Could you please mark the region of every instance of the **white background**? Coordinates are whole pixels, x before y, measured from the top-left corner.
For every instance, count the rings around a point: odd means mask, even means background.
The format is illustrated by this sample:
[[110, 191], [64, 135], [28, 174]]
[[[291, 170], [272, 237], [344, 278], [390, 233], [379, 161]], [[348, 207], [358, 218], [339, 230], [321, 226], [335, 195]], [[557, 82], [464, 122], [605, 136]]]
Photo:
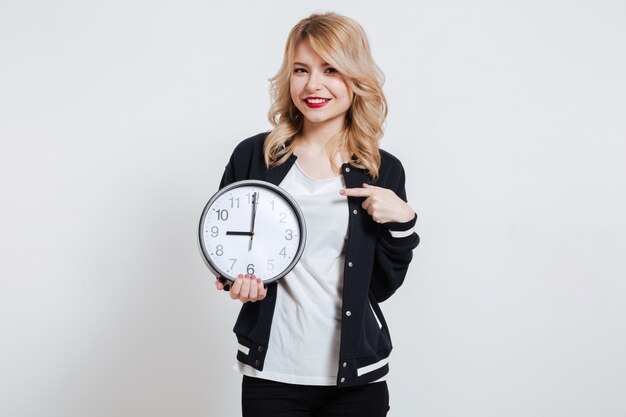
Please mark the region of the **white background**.
[[389, 378], [392, 416], [471, 417], [622, 417], [626, 415], [626, 219], [626, 170], [623, 165], [626, 148], [626, 3], [622, 1], [367, 1], [177, 2], [137, 0], [85, 1], [3, 0], [0, 13], [0, 415], [10, 417], [238, 416], [240, 376], [232, 370], [237, 345], [231, 330], [239, 305], [214, 290], [213, 280], [200, 258], [196, 241], [197, 222], [203, 206], [214, 191], [232, 149], [240, 140], [269, 128], [265, 117], [269, 102], [267, 80], [279, 67], [287, 32], [298, 20], [316, 10], [333, 10], [355, 18], [367, 29], [377, 62], [385, 72], [390, 111], [383, 147], [400, 157], [407, 171], [409, 200], [419, 215], [418, 231], [422, 239], [403, 288], [383, 306], [395, 345]]

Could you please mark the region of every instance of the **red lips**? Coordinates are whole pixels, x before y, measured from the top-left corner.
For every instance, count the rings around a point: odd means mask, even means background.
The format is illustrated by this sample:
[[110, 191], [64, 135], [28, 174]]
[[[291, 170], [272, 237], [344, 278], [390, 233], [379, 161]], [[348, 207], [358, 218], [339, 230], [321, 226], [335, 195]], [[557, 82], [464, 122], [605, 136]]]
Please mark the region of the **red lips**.
[[[304, 101], [308, 108], [319, 108], [324, 106], [331, 100], [323, 97], [307, 97]], [[308, 100], [313, 100], [316, 102], [311, 102]]]

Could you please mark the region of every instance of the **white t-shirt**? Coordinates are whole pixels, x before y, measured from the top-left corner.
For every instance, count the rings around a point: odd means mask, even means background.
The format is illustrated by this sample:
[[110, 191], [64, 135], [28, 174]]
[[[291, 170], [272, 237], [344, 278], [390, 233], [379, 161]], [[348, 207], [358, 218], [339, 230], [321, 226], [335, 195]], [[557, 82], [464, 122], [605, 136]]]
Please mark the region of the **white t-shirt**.
[[307, 230], [306, 246], [300, 261], [290, 273], [278, 282], [276, 302], [268, 348], [262, 372], [238, 362], [237, 368], [245, 375], [287, 383], [309, 385], [335, 385], [336, 381], [340, 342], [341, 317], [343, 286], [343, 273], [349, 214], [347, 198], [338, 193], [344, 186], [343, 176], [321, 180], [315, 179], [307, 175], [296, 162], [279, 185], [293, 196], [304, 214]]

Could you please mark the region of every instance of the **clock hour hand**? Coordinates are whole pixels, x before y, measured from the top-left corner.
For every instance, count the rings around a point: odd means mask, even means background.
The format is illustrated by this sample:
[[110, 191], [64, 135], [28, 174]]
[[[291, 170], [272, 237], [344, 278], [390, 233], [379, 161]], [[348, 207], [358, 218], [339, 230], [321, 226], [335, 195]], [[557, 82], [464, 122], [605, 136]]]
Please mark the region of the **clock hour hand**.
[[226, 235], [230, 235], [247, 236], [252, 236], [253, 234], [252, 232], [240, 231], [228, 231], [227, 230]]
[[252, 211], [251, 226], [250, 235], [249, 248], [249, 252], [252, 248], [253, 236], [254, 236], [255, 222], [256, 212], [258, 200], [258, 192], [255, 192], [252, 197]]

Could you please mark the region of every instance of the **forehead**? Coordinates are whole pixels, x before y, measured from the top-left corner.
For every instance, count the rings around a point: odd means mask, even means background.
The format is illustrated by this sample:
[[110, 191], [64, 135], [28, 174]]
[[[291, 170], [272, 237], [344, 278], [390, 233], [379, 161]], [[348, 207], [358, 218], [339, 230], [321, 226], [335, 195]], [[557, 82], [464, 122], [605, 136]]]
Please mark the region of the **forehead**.
[[325, 61], [311, 46], [308, 40], [301, 40], [296, 46], [294, 50], [294, 62], [296, 62], [314, 65], [328, 65]]

